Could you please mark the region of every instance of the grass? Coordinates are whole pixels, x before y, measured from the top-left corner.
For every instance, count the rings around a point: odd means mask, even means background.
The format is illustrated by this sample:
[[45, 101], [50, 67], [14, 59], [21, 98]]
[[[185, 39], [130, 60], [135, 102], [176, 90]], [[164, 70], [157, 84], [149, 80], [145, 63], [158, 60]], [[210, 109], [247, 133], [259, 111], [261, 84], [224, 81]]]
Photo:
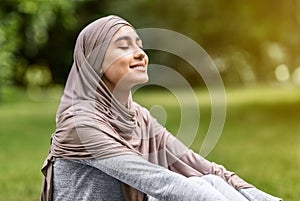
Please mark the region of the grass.
[[[281, 196], [286, 200], [295, 201], [300, 197], [299, 171], [300, 167], [300, 132], [300, 97], [299, 88], [277, 88], [257, 87], [246, 89], [227, 89], [227, 112], [226, 121], [222, 135], [216, 146], [207, 158], [225, 166], [256, 186], [270, 193]], [[32, 92], [28, 93], [22, 90], [6, 89], [2, 93], [2, 100], [0, 107], [0, 200], [11, 201], [30, 201], [39, 200], [42, 177], [40, 169], [48, 151], [50, 134], [55, 130], [55, 114], [59, 101], [56, 92], [40, 93]], [[164, 91], [160, 92], [146, 91], [133, 94], [136, 100], [150, 109], [154, 105], [160, 105], [164, 110], [161, 116], [166, 116], [166, 125], [171, 132], [176, 132], [180, 123], [180, 111], [175, 97], [171, 94]], [[206, 92], [198, 89], [196, 93], [200, 104], [201, 121], [198, 134], [191, 148], [198, 152], [210, 121], [210, 111], [209, 100]]]

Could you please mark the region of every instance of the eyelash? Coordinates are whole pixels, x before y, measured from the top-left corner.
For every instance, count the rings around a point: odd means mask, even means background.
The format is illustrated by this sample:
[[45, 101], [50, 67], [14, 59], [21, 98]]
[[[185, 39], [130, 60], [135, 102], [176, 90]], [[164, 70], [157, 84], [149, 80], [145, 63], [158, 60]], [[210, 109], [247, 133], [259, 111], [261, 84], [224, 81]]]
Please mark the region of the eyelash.
[[120, 49], [125, 50], [129, 49], [129, 46], [123, 46], [119, 47]]
[[[118, 47], [123, 50], [127, 50], [131, 47], [127, 46], [120, 46], [122, 47]], [[142, 50], [144, 51], [146, 50], [142, 47], [138, 47]]]

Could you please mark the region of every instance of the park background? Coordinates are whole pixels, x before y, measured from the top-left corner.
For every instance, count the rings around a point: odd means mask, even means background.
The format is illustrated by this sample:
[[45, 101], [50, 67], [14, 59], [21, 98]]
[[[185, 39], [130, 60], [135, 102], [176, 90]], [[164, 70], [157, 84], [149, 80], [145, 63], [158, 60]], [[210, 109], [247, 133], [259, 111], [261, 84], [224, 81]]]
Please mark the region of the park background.
[[[300, 134], [300, 55], [300, 0], [276, 0], [213, 0], [189, 0], [185, 1], [173, 0], [51, 0], [0, 0], [0, 201], [27, 201], [38, 200], [41, 187], [42, 177], [40, 169], [49, 149], [50, 136], [55, 128], [55, 115], [66, 79], [72, 63], [73, 48], [78, 34], [83, 27], [97, 18], [110, 14], [119, 15], [131, 22], [136, 28], [160, 28], [172, 30], [185, 35], [198, 43], [213, 59], [219, 71], [225, 86], [227, 97], [227, 115], [223, 132], [217, 145], [207, 158], [218, 163], [222, 164], [259, 188], [290, 201], [297, 201], [300, 196]], [[173, 55], [160, 51], [146, 50], [150, 57], [150, 62], [168, 66], [179, 72], [193, 87], [200, 104], [201, 118], [199, 133], [191, 148], [198, 152], [210, 121], [210, 103], [205, 83], [185, 61]], [[149, 108], [154, 104], [162, 105], [168, 117], [166, 125], [171, 132], [176, 132], [180, 119], [180, 112], [178, 102], [167, 90], [152, 88], [135, 94], [135, 100]]]

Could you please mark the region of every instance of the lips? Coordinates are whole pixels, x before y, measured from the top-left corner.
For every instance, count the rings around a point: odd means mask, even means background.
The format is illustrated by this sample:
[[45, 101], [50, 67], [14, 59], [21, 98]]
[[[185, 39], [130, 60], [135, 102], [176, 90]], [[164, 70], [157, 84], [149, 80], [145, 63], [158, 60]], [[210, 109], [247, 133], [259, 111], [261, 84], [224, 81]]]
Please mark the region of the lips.
[[139, 68], [137, 69], [145, 68], [145, 64], [143, 63], [140, 63], [136, 64], [130, 66], [128, 66], [132, 69]]

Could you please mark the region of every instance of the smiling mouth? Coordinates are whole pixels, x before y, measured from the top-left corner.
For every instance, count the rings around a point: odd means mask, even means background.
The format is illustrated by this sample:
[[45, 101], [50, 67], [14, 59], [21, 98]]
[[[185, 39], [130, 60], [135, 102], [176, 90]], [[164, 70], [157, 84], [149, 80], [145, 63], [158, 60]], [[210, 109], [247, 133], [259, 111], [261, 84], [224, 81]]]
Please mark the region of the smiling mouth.
[[143, 65], [132, 65], [134, 66], [129, 66], [129, 68], [134, 69], [141, 70], [145, 70], [145, 66]]

